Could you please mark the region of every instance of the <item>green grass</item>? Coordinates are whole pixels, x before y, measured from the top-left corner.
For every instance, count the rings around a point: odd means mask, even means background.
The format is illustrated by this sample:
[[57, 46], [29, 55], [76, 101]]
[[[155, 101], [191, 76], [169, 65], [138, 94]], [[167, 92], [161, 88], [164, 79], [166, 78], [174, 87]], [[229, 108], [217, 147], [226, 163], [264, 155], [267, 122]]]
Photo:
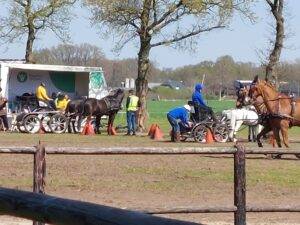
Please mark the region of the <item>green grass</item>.
[[[185, 104], [187, 104], [187, 100], [171, 100], [153, 101], [149, 100], [147, 103], [148, 119], [147, 124], [148, 126], [152, 124], [152, 123], [156, 123], [160, 125], [164, 132], [168, 132], [169, 128], [169, 126], [168, 122], [166, 118], [166, 114], [173, 108], [177, 107], [182, 106]], [[235, 101], [231, 100], [224, 100], [220, 101], [216, 100], [208, 100], [208, 105], [212, 108], [214, 112], [219, 113], [223, 110], [226, 109], [234, 108], [235, 105]], [[126, 117], [125, 110], [123, 110], [117, 116], [116, 120], [116, 124], [121, 124], [125, 125], [126, 123]]]
[[192, 94], [192, 90], [187, 88], [178, 90], [167, 87], [160, 86], [155, 88], [151, 91], [149, 93], [148, 98], [151, 99], [157, 99], [158, 95], [160, 99], [189, 99]]

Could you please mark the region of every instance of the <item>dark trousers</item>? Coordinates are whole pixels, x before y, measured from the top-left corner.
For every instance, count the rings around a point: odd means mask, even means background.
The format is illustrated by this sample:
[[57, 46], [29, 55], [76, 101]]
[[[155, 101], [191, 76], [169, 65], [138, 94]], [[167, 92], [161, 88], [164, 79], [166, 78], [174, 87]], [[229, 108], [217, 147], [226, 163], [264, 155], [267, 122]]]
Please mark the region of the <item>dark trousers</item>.
[[4, 127], [5, 127], [7, 131], [9, 128], [8, 122], [7, 115], [1, 115], [0, 118], [2, 119]]
[[127, 133], [129, 134], [131, 133], [135, 134], [136, 130], [136, 111], [127, 111], [127, 123], [128, 129]]
[[212, 118], [215, 122], [216, 118], [215, 115], [211, 107], [206, 106], [202, 105], [201, 106], [197, 104], [195, 104], [194, 107], [195, 111], [195, 115], [194, 118], [197, 122], [205, 120], [207, 115], [211, 115]]
[[173, 134], [174, 134], [180, 131], [180, 128], [178, 123], [177, 120], [168, 114], [167, 113], [167, 118], [172, 128], [172, 130]]

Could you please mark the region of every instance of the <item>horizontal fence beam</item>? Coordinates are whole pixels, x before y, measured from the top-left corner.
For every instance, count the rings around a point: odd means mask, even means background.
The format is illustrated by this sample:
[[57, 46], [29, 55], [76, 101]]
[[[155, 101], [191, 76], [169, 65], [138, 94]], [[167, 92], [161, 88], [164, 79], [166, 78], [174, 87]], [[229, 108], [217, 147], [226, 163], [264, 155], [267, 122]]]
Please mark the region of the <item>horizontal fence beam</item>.
[[[236, 211], [238, 209], [234, 206], [210, 206], [206, 207], [174, 207], [166, 208], [168, 207], [162, 208], [123, 208], [126, 209], [131, 210], [138, 211], [149, 214], [175, 214], [196, 213], [232, 213]], [[300, 205], [293, 206], [291, 205], [289, 206], [247, 206], [246, 208], [246, 212], [255, 213], [277, 212], [289, 212], [293, 213], [300, 212]]]
[[[85, 148], [75, 147], [46, 147], [46, 153], [49, 154], [77, 155], [171, 155], [194, 154], [232, 154], [236, 152], [236, 147], [182, 147], [181, 148], [175, 147], [106, 147]], [[300, 150], [291, 148], [287, 149], [280, 149], [268, 148], [260, 149], [250, 147], [252, 148], [246, 148], [246, 154], [300, 154]], [[17, 147], [13, 146], [11, 147], [0, 147], [0, 153], [7, 154], [32, 154], [36, 152], [36, 148], [32, 147]]]
[[81, 224], [90, 225], [150, 225], [197, 225], [197, 223], [182, 221], [154, 216], [139, 212], [121, 209], [84, 202], [65, 199], [55, 197], [46, 195], [4, 188], [0, 188], [0, 214], [8, 215], [42, 222], [57, 225], [83, 225]]
[[34, 147], [20, 147], [12, 146], [10, 147], [0, 147], [0, 153], [9, 154], [34, 154], [36, 152], [36, 148]]

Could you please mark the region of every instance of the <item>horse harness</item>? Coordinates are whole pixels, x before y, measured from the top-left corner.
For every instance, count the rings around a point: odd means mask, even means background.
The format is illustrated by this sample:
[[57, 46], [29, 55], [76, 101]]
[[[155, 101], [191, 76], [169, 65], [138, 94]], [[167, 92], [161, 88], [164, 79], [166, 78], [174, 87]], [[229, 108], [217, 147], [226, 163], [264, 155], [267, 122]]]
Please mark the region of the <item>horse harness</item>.
[[[275, 118], [284, 119], [289, 119], [292, 123], [292, 121], [296, 121], [300, 122], [300, 121], [294, 118], [295, 109], [296, 105], [296, 101], [294, 95], [290, 96], [292, 97], [287, 97], [283, 96], [280, 94], [278, 94], [277, 98], [273, 99], [266, 99], [264, 93], [261, 89], [260, 87], [256, 87], [259, 89], [262, 96], [265, 101], [277, 101], [276, 109], [277, 113], [269, 113], [265, 114], [264, 118], [269, 119]], [[284, 100], [282, 99], [288, 99], [292, 101], [290, 101], [291, 109], [291, 115], [284, 114], [280, 114], [281, 107], [280, 106], [280, 100]], [[262, 102], [261, 105], [263, 104]]]
[[108, 110], [108, 111], [112, 111], [119, 110], [120, 108], [120, 104], [119, 100], [115, 99], [114, 96], [107, 96], [103, 98], [104, 101]]

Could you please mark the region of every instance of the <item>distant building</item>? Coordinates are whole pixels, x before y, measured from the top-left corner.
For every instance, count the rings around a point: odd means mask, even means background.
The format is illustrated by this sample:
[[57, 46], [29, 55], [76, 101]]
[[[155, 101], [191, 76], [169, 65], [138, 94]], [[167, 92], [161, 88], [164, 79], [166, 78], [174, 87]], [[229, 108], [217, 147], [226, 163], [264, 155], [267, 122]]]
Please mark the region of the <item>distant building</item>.
[[135, 80], [132, 78], [126, 78], [125, 81], [121, 82], [121, 87], [125, 88], [126, 89], [135, 89]]
[[181, 82], [173, 80], [168, 80], [164, 82], [160, 85], [163, 86], [178, 90], [183, 88], [185, 87], [183, 83], [184, 82]]

